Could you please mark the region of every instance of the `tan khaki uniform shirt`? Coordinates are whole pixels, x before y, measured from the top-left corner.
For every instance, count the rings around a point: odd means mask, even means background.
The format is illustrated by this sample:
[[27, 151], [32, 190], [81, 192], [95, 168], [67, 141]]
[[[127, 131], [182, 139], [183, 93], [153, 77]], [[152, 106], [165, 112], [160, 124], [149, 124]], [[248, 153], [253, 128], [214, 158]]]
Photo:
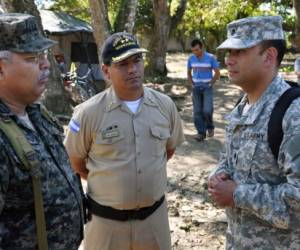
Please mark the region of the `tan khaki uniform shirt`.
[[167, 182], [166, 173], [166, 150], [175, 148], [184, 141], [181, 121], [175, 105], [169, 97], [144, 86], [144, 96], [135, 115], [128, 108], [116, 95], [112, 87], [92, 98], [86, 102], [76, 107], [67, 134], [65, 145], [70, 156], [82, 158], [87, 160], [88, 178], [88, 194], [98, 203], [118, 209], [133, 209], [150, 206], [164, 194]]

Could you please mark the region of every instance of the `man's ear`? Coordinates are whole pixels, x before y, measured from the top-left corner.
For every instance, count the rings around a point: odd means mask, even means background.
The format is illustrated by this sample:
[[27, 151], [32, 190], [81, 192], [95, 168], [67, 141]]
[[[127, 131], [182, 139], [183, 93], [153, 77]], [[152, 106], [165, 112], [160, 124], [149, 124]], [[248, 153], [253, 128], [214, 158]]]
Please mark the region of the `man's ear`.
[[0, 59], [0, 80], [2, 80], [4, 76], [4, 70], [3, 69], [4, 65], [3, 60]]
[[104, 75], [105, 79], [109, 81], [110, 79], [110, 77], [109, 66], [105, 64], [102, 64], [102, 71]]
[[273, 47], [268, 47], [270, 48], [266, 49], [265, 54], [265, 60], [266, 66], [278, 65], [277, 64], [277, 57], [278, 53], [277, 49]]

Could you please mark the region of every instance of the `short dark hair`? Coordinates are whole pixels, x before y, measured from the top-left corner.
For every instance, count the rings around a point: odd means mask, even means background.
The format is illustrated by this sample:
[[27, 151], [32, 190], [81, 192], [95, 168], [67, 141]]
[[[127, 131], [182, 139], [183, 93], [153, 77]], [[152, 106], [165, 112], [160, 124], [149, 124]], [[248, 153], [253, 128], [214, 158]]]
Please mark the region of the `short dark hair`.
[[280, 66], [281, 63], [283, 58], [286, 51], [286, 44], [285, 40], [265, 40], [260, 43], [262, 49], [261, 53], [267, 49], [271, 47], [274, 47], [276, 49], [278, 53], [277, 58], [277, 66]]
[[199, 45], [200, 48], [202, 48], [203, 44], [201, 40], [197, 39], [193, 39], [195, 40], [192, 40], [191, 45], [191, 47], [196, 47], [194, 46]]

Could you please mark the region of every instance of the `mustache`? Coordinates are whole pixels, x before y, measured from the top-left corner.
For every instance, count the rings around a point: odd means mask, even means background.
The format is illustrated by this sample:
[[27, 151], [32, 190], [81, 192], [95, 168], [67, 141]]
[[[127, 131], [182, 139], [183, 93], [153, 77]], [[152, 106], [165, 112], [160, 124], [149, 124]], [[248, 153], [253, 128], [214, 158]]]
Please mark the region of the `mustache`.
[[43, 70], [39, 78], [39, 80], [42, 80], [48, 78], [50, 74], [50, 70], [48, 69], [44, 69], [46, 70]]
[[140, 76], [130, 76], [132, 77], [128, 77], [126, 80], [140, 79], [142, 77]]

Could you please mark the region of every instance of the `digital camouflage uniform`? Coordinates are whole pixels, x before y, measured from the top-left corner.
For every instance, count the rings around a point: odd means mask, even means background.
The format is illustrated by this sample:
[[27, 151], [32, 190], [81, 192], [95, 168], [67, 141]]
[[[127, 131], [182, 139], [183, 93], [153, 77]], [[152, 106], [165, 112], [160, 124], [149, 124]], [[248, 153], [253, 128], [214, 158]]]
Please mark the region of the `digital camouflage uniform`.
[[[228, 223], [227, 240], [226, 249], [300, 249], [300, 128], [300, 98], [294, 100], [284, 115], [282, 126], [284, 135], [277, 162], [269, 146], [268, 139], [268, 124], [270, 116], [276, 102], [289, 86], [281, 77], [277, 76], [254, 104], [251, 105], [249, 110], [243, 114], [243, 109], [247, 101], [246, 95], [227, 118], [225, 150], [221, 155], [220, 163], [214, 173], [226, 172], [238, 186], [233, 195], [235, 208], [226, 208]], [[221, 49], [240, 49], [253, 47], [263, 40], [284, 40], [280, 17], [262, 17], [246, 18], [228, 24], [228, 39], [217, 48]]]
[[272, 153], [267, 140], [268, 121], [276, 101], [289, 86], [278, 76], [257, 102], [253, 105], [245, 116], [240, 115], [247, 99], [245, 97], [227, 118], [226, 139], [225, 151], [222, 155], [217, 172], [226, 172], [239, 185], [234, 193], [234, 200], [236, 208], [226, 210], [229, 225], [227, 235], [227, 249], [300, 249], [300, 161], [299, 157], [300, 147], [297, 148], [298, 158], [286, 157], [292, 153], [287, 146], [289, 139], [300, 133], [300, 99], [295, 100], [291, 105], [284, 116], [283, 123], [284, 138], [279, 153], [279, 159], [277, 163]]
[[[81, 205], [80, 190], [78, 184], [78, 180], [71, 169], [70, 165], [66, 152], [62, 143], [63, 131], [58, 127], [51, 123], [41, 115], [39, 104], [30, 105], [26, 110], [35, 127], [36, 132], [31, 129], [13, 114], [9, 110], [1, 101], [0, 103], [0, 118], [11, 117], [21, 129], [37, 154], [42, 174], [42, 189], [49, 249], [54, 250], [67, 250], [78, 249], [81, 238]], [[21, 163], [8, 140], [0, 130], [0, 249], [14, 249], [31, 250], [37, 248], [37, 244], [32, 183], [32, 178], [29, 172], [21, 170], [20, 165]]]

